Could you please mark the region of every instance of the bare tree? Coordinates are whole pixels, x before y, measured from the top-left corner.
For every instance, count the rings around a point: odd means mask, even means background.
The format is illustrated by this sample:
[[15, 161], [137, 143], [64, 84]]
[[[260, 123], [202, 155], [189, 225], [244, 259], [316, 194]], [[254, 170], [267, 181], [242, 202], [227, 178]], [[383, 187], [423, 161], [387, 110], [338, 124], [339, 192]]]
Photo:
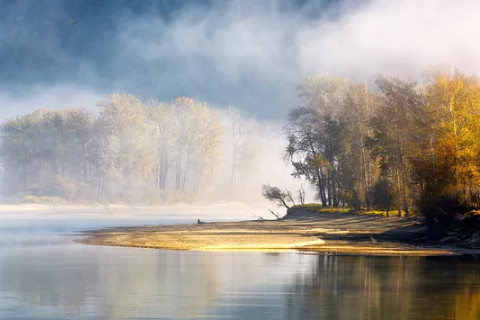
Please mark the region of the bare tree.
[[303, 187], [303, 184], [302, 184], [299, 189], [298, 192], [298, 199], [301, 205], [304, 205], [305, 203], [305, 191]]
[[231, 121], [231, 128], [233, 148], [232, 153], [233, 158], [232, 159], [231, 177], [230, 182], [233, 187], [237, 184], [238, 174], [238, 170], [239, 154], [241, 149], [244, 142], [245, 124], [245, 119], [239, 111], [235, 107], [231, 106], [228, 109], [230, 115]]

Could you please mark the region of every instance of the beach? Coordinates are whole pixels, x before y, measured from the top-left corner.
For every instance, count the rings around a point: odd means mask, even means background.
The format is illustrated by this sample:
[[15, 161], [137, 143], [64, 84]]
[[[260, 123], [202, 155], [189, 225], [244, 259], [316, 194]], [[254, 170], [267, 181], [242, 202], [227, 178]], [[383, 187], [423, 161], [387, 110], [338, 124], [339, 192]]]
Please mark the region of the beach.
[[92, 245], [120, 246], [165, 249], [170, 250], [227, 251], [289, 251], [294, 250], [309, 253], [392, 256], [399, 255], [419, 256], [456, 255], [475, 252], [473, 250], [437, 245], [426, 245], [422, 242], [426, 229], [418, 218], [388, 217], [379, 215], [332, 212], [319, 212], [305, 208], [297, 208], [290, 211], [284, 218], [276, 220], [257, 220], [233, 222], [219, 222], [158, 226], [121, 227], [82, 232], [79, 242]]

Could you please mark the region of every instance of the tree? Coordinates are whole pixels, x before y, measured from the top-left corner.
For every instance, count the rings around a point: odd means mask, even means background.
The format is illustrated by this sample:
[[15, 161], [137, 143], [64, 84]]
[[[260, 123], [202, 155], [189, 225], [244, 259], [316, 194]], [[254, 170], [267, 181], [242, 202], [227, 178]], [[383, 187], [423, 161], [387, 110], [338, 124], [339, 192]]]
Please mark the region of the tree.
[[386, 177], [382, 177], [377, 180], [373, 187], [372, 191], [373, 199], [373, 205], [377, 208], [381, 210], [385, 210], [388, 218], [389, 213], [395, 202], [395, 196], [392, 187], [391, 181]]
[[324, 77], [316, 75], [308, 77], [299, 87], [299, 95], [302, 101], [301, 105], [290, 112], [285, 130], [288, 138], [288, 144], [286, 150], [286, 157], [292, 164], [294, 168], [293, 176], [306, 178], [317, 190], [317, 196], [324, 206], [331, 206], [348, 205], [357, 210], [361, 207], [370, 208], [371, 201], [369, 197], [371, 187], [378, 173], [375, 169], [375, 160], [367, 146], [367, 141], [372, 131], [369, 125], [370, 121], [378, 107], [379, 101], [378, 97], [367, 90], [366, 86], [352, 82], [342, 78]]
[[196, 111], [196, 121], [195, 128], [197, 132], [194, 139], [197, 174], [198, 178], [194, 184], [194, 191], [198, 192], [202, 180], [209, 182], [214, 174], [214, 169], [221, 155], [221, 147], [222, 137], [224, 130], [221, 120], [220, 114], [205, 104], [198, 104]]
[[400, 216], [403, 209], [407, 217], [410, 212], [411, 169], [409, 155], [413, 154], [415, 146], [409, 142], [414, 139], [415, 133], [415, 124], [416, 116], [424, 109], [424, 97], [415, 81], [407, 80], [402, 80], [398, 78], [389, 78], [379, 77], [376, 82], [381, 94], [381, 104], [376, 116], [372, 119], [371, 124], [373, 131], [373, 135], [369, 142], [373, 155], [380, 159], [380, 165], [385, 175], [391, 174], [395, 177], [396, 183], [396, 190], [398, 201], [398, 215]]
[[232, 147], [232, 157], [231, 176], [230, 180], [231, 186], [236, 186], [238, 178], [238, 170], [239, 154], [245, 139], [245, 119], [237, 109], [231, 106], [228, 109], [231, 121]]
[[[147, 104], [131, 94], [112, 94], [109, 99], [98, 103], [100, 113], [94, 117], [81, 108], [69, 108], [59, 111], [37, 110], [33, 113], [4, 122], [1, 127], [1, 147], [2, 177], [7, 182], [4, 193], [9, 195], [58, 196], [72, 200], [71, 194], [82, 189], [90, 200], [139, 202], [145, 199], [166, 200], [170, 193], [175, 200], [185, 200], [185, 196], [194, 197], [204, 186], [207, 190], [217, 173], [216, 168], [221, 157], [224, 128], [219, 112], [205, 104], [186, 97], [177, 98], [171, 103], [152, 101]], [[62, 189], [67, 183], [73, 192], [66, 193]]]
[[470, 77], [460, 74], [441, 74], [431, 83], [427, 86], [426, 97], [426, 106], [423, 124], [422, 139], [417, 141], [418, 149], [424, 150], [414, 158], [414, 176], [420, 190], [419, 205], [427, 220], [433, 222], [452, 220], [455, 216], [480, 207], [480, 192], [479, 188], [480, 182], [480, 122], [478, 117], [480, 113], [480, 81], [475, 77]]
[[302, 102], [300, 106], [292, 110], [289, 114], [285, 130], [288, 141], [285, 156], [292, 164], [294, 168], [293, 176], [306, 178], [317, 189], [317, 196], [321, 201], [323, 206], [338, 206], [340, 201], [338, 190], [339, 186], [338, 173], [340, 153], [342, 148], [341, 143], [343, 128], [338, 116], [344, 99], [347, 82], [344, 78], [334, 78], [315, 76], [310, 76], [297, 88]]
[[262, 188], [262, 194], [264, 198], [274, 203], [278, 206], [282, 206], [282, 205], [287, 209], [291, 208], [290, 207], [286, 202], [292, 199], [290, 192], [281, 190], [277, 187], [275, 187], [268, 185], [263, 185]]
[[372, 130], [369, 124], [371, 120], [374, 116], [379, 106], [379, 97], [369, 91], [365, 85], [356, 83], [351, 83], [348, 88], [343, 104], [340, 115], [343, 128], [342, 147], [339, 164], [339, 181], [344, 202], [350, 205], [353, 209], [358, 210], [363, 207], [369, 210], [372, 204], [371, 193], [371, 189], [379, 174], [378, 165], [377, 161], [373, 158], [371, 150], [367, 146], [368, 139], [372, 134]]
[[229, 125], [227, 130], [231, 133], [231, 140], [232, 160], [230, 178], [230, 184], [233, 189], [248, 188], [247, 184], [251, 181], [250, 177], [256, 174], [257, 167], [256, 164], [263, 160], [259, 158], [259, 152], [265, 145], [267, 133], [269, 129], [268, 123], [247, 117], [241, 114], [242, 113], [231, 105], [228, 109], [229, 120]]
[[305, 191], [303, 187], [303, 185], [301, 185], [297, 192], [298, 198], [298, 200], [302, 206], [303, 205], [305, 204]]
[[[112, 94], [109, 101], [99, 102], [100, 114], [95, 126], [96, 135], [95, 152], [99, 176], [99, 199], [103, 199], [107, 190], [122, 193], [142, 184], [154, 171], [156, 154], [152, 140], [154, 129], [153, 125], [146, 121], [146, 115], [145, 110], [140, 100], [132, 95]], [[115, 184], [110, 183], [113, 180]]]

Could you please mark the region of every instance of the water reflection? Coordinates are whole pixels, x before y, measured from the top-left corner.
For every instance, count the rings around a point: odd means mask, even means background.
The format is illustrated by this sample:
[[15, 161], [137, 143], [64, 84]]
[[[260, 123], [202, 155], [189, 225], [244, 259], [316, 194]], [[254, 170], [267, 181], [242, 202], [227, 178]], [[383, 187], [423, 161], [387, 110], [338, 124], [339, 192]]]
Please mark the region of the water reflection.
[[71, 243], [66, 240], [45, 245], [0, 246], [0, 319], [9, 319], [208, 319], [468, 319], [480, 319], [480, 262], [473, 259], [398, 257], [361, 257], [304, 255], [293, 253], [272, 254], [250, 253], [229, 253], [168, 251], [132, 248], [97, 247]]
[[[0, 318], [10, 318], [16, 316], [20, 318], [51, 319], [73, 317], [99, 319], [154, 318], [167, 318], [178, 319], [219, 316], [224, 317], [235, 316], [238, 312], [249, 313], [269, 300], [268, 293], [278, 285], [281, 276], [292, 271], [289, 266], [292, 255], [274, 256], [255, 254], [186, 252], [131, 248], [93, 247], [77, 244], [51, 246], [17, 248], [3, 252], [0, 258]], [[279, 275], [271, 277], [276, 268]], [[286, 270], [278, 270], [283, 265]]]
[[295, 319], [445, 319], [480, 319], [480, 275], [479, 262], [474, 258], [432, 258], [410, 257], [365, 257], [331, 256], [317, 256], [317, 261], [312, 265], [310, 274], [297, 275], [292, 285], [293, 289], [287, 300], [286, 318]]

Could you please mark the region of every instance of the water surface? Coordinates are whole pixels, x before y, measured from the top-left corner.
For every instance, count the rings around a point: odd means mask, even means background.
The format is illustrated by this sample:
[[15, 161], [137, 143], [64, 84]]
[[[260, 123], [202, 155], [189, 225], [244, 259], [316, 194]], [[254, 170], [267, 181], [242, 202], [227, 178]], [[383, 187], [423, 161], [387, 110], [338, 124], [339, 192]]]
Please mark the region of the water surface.
[[480, 263], [476, 258], [366, 257], [312, 255], [292, 253], [204, 252], [170, 251], [150, 249], [90, 246], [74, 243], [70, 234], [74, 231], [118, 225], [191, 222], [192, 217], [151, 216], [135, 219], [75, 215], [68, 218], [54, 214], [49, 216], [28, 215], [20, 219], [10, 215], [0, 219], [0, 319], [326, 319], [480, 319]]

